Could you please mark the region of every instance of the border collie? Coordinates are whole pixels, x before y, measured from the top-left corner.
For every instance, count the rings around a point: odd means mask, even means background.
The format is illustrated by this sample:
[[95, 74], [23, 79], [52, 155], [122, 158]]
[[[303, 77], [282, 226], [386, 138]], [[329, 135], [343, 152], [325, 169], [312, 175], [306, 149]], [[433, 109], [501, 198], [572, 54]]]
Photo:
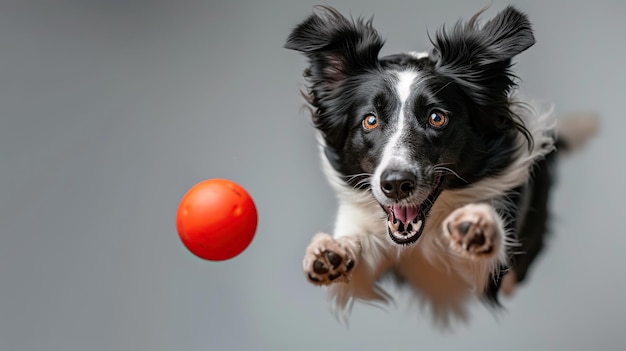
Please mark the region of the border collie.
[[[522, 100], [516, 92], [517, 83], [512, 71], [512, 59], [536, 43], [528, 16], [509, 6], [483, 25], [479, 23], [480, 12], [467, 21], [439, 30], [432, 40], [433, 48], [427, 53], [412, 52], [379, 57], [383, 41], [368, 19], [349, 20], [330, 7], [318, 6], [313, 14], [293, 29], [284, 47], [303, 53], [308, 59], [306, 96], [319, 137], [323, 169], [338, 198], [338, 212], [333, 235], [317, 233], [306, 250], [303, 265], [305, 276], [313, 284], [327, 286], [334, 307], [346, 318], [354, 301], [386, 301], [392, 298], [381, 286], [380, 278], [390, 273], [409, 286], [429, 306], [435, 320], [446, 323], [454, 319], [467, 319], [467, 303], [476, 297], [490, 306], [499, 307], [498, 292], [511, 293], [516, 283], [523, 281], [531, 264], [543, 246], [548, 215], [548, 197], [553, 178], [552, 167], [558, 148], [569, 149], [581, 143], [593, 133], [594, 122], [587, 117], [570, 120], [568, 128], [560, 128], [550, 111], [541, 112], [532, 102]], [[557, 130], [569, 130], [565, 135], [557, 135]]]

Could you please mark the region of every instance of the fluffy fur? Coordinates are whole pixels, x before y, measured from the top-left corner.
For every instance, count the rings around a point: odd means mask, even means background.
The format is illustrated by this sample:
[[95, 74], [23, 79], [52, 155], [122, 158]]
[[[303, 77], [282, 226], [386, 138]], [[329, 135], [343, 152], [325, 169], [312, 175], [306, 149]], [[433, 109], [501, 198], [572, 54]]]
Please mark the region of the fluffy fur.
[[590, 128], [576, 129], [579, 133], [572, 138], [558, 138], [555, 119], [550, 111], [542, 111], [535, 105], [518, 97], [515, 77], [511, 71], [513, 58], [533, 45], [535, 41], [528, 16], [509, 6], [484, 24], [479, 24], [478, 15], [449, 29], [442, 28], [432, 40], [433, 48], [429, 53], [408, 53], [378, 57], [384, 42], [372, 25], [372, 20], [349, 20], [330, 7], [317, 7], [315, 12], [292, 31], [285, 46], [304, 54], [310, 62], [304, 74], [308, 84], [305, 96], [311, 108], [314, 125], [318, 131], [323, 169], [338, 198], [338, 212], [333, 235], [321, 233], [315, 235], [305, 253], [303, 268], [308, 281], [317, 285], [326, 285], [334, 306], [346, 316], [354, 300], [387, 301], [391, 296], [381, 288], [380, 277], [390, 273], [406, 284], [429, 306], [436, 321], [443, 322], [467, 317], [467, 303], [476, 297], [497, 308], [499, 291], [512, 292], [515, 284], [524, 280], [528, 269], [541, 248], [546, 231], [548, 194], [552, 180], [551, 168], [558, 146], [565, 147], [589, 136]]

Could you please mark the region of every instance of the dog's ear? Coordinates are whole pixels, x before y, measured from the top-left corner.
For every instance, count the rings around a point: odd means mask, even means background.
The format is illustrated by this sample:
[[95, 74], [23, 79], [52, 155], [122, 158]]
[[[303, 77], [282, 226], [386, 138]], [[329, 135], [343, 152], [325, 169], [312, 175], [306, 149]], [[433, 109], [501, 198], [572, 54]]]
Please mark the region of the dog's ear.
[[432, 56], [436, 61], [437, 71], [449, 76], [459, 83], [475, 102], [484, 106], [501, 103], [506, 100], [509, 92], [515, 84], [510, 70], [512, 58], [532, 46], [535, 42], [533, 32], [527, 16], [510, 5], [482, 26], [477, 25], [478, 17], [484, 10], [475, 15], [466, 23], [458, 22], [450, 32], [446, 31], [444, 27], [438, 32], [433, 42], [434, 47]]
[[371, 21], [364, 21], [360, 19], [356, 21], [349, 20], [343, 16], [334, 8], [323, 6], [316, 6], [314, 13], [294, 29], [288, 37], [285, 48], [302, 52], [309, 58], [310, 66], [306, 75], [316, 89], [335, 89], [351, 73], [357, 71], [374, 67], [378, 65], [378, 55], [383, 45], [383, 41], [372, 26]]

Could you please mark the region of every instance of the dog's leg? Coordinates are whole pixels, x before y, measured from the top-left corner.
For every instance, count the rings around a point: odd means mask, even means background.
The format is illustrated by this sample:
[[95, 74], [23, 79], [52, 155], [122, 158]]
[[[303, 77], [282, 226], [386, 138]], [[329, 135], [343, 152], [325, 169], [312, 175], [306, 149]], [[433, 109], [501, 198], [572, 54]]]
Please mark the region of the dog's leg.
[[487, 261], [506, 257], [504, 250], [504, 241], [505, 231], [501, 220], [493, 207], [490, 205], [482, 203], [476, 204], [469, 204], [454, 211], [444, 220], [443, 225], [444, 236], [448, 239], [450, 249], [459, 256], [465, 258], [472, 260], [476, 260]]
[[345, 282], [349, 281], [349, 277], [356, 263], [356, 259], [360, 254], [360, 244], [357, 240], [351, 239], [348, 237], [334, 238], [330, 235], [325, 233], [318, 233], [313, 238], [306, 250], [303, 262], [303, 270], [308, 280], [315, 285], [328, 285], [334, 282]]
[[381, 215], [382, 211], [376, 202], [366, 201], [365, 203], [340, 200], [333, 236], [325, 233], [319, 233], [314, 236], [306, 250], [303, 262], [304, 275], [312, 284], [328, 287], [327, 292], [333, 310], [346, 322], [352, 303], [356, 300], [386, 302], [391, 298], [377, 283], [378, 278], [393, 265], [395, 255], [391, 254], [389, 243], [386, 239], [386, 224]]
[[333, 237], [325, 233], [318, 233], [313, 238], [305, 253], [303, 263], [305, 276], [312, 284], [328, 286], [328, 295], [332, 303], [333, 308], [346, 322], [353, 301], [357, 300], [385, 302], [392, 298], [376, 283], [379, 277], [393, 265], [393, 256], [388, 253], [388, 245], [383, 238], [374, 235], [360, 234], [337, 235]]
[[455, 269], [460, 275], [478, 294], [482, 298], [486, 298], [497, 305], [497, 292], [499, 285], [496, 289], [496, 296], [490, 296], [488, 289], [490, 282], [496, 277], [501, 278], [500, 270], [508, 266], [507, 245], [506, 231], [504, 221], [490, 204], [484, 203], [472, 203], [459, 208], [452, 212], [443, 222], [443, 239], [447, 244], [452, 255], [460, 263], [455, 265]]
[[319, 233], [314, 236], [306, 250], [303, 262], [304, 274], [309, 281], [316, 285], [327, 285], [337, 282], [351, 282], [350, 286], [344, 286], [350, 291], [356, 285], [360, 286], [371, 285], [378, 275], [390, 265], [385, 263], [388, 259], [388, 246], [383, 237], [375, 235], [376, 232], [385, 233], [385, 223], [380, 217], [381, 208], [369, 201], [364, 204], [340, 200], [333, 235]]

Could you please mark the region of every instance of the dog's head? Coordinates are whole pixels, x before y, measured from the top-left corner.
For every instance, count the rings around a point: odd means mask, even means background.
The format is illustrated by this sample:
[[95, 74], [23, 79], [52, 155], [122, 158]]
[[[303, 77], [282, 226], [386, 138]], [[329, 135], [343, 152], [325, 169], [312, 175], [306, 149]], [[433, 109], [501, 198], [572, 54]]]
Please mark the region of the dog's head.
[[511, 73], [512, 58], [535, 43], [528, 17], [510, 6], [482, 26], [477, 23], [478, 14], [465, 23], [459, 22], [451, 30], [441, 29], [433, 39], [433, 48], [429, 54], [402, 54], [378, 57], [384, 42], [369, 21], [347, 19], [332, 8], [318, 7], [315, 13], [294, 29], [288, 38], [286, 48], [300, 51], [308, 57], [310, 65], [304, 72], [309, 85], [307, 95], [313, 110], [313, 123], [323, 136], [325, 154], [335, 171], [341, 175], [348, 186], [371, 193], [387, 214], [390, 239], [399, 244], [411, 244], [419, 238], [431, 207], [443, 190], [464, 187], [490, 176], [496, 175], [509, 165], [520, 146], [519, 134], [529, 134], [519, 119], [510, 109], [510, 93], [515, 86], [514, 77]]

